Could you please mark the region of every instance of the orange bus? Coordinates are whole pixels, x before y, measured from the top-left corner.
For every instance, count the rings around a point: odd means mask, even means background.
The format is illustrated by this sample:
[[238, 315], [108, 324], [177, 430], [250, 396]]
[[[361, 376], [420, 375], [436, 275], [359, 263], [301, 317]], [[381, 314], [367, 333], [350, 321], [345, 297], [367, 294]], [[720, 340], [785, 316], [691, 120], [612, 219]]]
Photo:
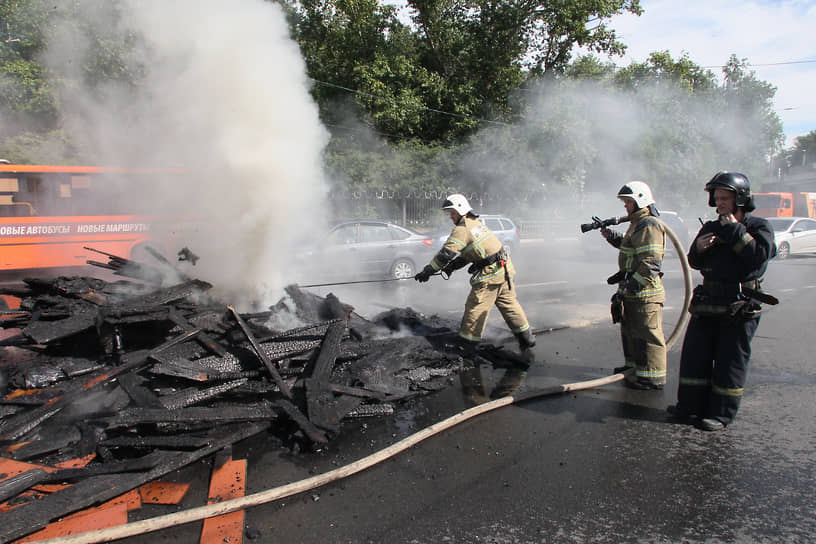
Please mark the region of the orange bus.
[[796, 216], [816, 218], [816, 193], [812, 192], [764, 192], [762, 193], [754, 193], [753, 197], [756, 208], [753, 213], [758, 216], [765, 217], [792, 217]]
[[163, 227], [150, 214], [150, 198], [133, 198], [135, 188], [146, 196], [151, 184], [181, 171], [170, 169], [142, 169], [86, 166], [23, 165], [0, 163], [0, 272], [10, 272], [70, 268], [87, 265], [88, 260], [106, 260], [97, 253], [83, 248], [87, 247], [126, 258], [135, 257], [141, 247], [157, 238]]

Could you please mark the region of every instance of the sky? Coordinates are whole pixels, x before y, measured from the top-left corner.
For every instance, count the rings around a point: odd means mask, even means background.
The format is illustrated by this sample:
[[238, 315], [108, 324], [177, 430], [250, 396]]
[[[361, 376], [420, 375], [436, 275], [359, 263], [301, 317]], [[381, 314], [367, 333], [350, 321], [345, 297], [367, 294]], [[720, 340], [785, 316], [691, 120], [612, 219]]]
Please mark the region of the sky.
[[640, 0], [644, 12], [640, 17], [629, 14], [613, 17], [611, 25], [628, 48], [625, 57], [610, 59], [619, 66], [625, 66], [632, 62], [644, 62], [651, 52], [668, 50], [675, 59], [686, 53], [693, 62], [721, 74], [720, 66], [724, 65], [732, 54], [746, 60], [758, 78], [776, 86], [775, 109], [783, 123], [787, 146], [792, 145], [794, 138], [816, 129], [816, 17], [816, 0], [684, 0]]

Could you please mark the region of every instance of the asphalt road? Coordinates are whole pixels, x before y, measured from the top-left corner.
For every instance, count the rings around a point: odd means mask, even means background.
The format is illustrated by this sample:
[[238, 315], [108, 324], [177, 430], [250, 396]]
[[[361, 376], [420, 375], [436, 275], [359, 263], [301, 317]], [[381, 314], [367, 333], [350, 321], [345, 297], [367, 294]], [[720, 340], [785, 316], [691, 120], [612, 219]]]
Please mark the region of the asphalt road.
[[[515, 543], [586, 542], [783, 543], [813, 542], [816, 529], [816, 499], [813, 492], [816, 465], [816, 369], [813, 362], [813, 307], [816, 302], [816, 258], [799, 258], [771, 263], [764, 289], [780, 298], [781, 304], [764, 312], [756, 340], [746, 392], [737, 420], [721, 433], [709, 433], [669, 420], [664, 409], [675, 401], [680, 344], [669, 353], [669, 384], [663, 392], [631, 391], [619, 384], [569, 394], [539, 398], [493, 411], [465, 422], [363, 472], [315, 490], [247, 510], [246, 525], [254, 543]], [[378, 450], [437, 421], [517, 386], [524, 390], [604, 376], [621, 363], [618, 329], [608, 319], [608, 299], [612, 292], [603, 280], [615, 270], [615, 252], [590, 260], [580, 252], [563, 251], [556, 263], [541, 259], [546, 249], [527, 245], [513, 257], [519, 267], [518, 294], [535, 327], [556, 329], [538, 336], [537, 361], [525, 374], [487, 367], [462, 375], [449, 389], [412, 402], [392, 417], [348, 423], [341, 436], [317, 453], [288, 453], [254, 443], [236, 445], [233, 456], [249, 458], [248, 494], [332, 470]], [[379, 306], [410, 305], [421, 312], [460, 315], [468, 286], [435, 278], [422, 288], [411, 282], [393, 291], [334, 291], [343, 300], [374, 312]], [[678, 260], [667, 260], [665, 281], [670, 292], [665, 318], [667, 335], [678, 318], [682, 300], [682, 283]], [[200, 522], [130, 539], [126, 542], [196, 542]], [[498, 342], [508, 333], [495, 315], [489, 333]], [[203, 464], [175, 475], [180, 480], [202, 474]], [[167, 513], [166, 507], [146, 508], [142, 515]], [[194, 481], [200, 492], [207, 480]]]

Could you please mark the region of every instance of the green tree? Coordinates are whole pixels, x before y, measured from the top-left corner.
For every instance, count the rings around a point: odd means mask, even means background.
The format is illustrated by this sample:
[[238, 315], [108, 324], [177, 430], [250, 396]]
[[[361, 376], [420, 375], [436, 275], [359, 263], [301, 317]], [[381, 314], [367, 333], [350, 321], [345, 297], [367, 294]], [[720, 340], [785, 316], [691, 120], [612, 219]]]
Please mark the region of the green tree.
[[[63, 107], [64, 98], [78, 88], [99, 93], [113, 81], [136, 89], [144, 68], [136, 56], [138, 36], [121, 26], [121, 0], [112, 0], [102, 3], [74, 1], [55, 3], [42, 0], [0, 0], [0, 24], [7, 27], [12, 39], [0, 43], [0, 127], [0, 155], [24, 162], [39, 162], [46, 160], [69, 162], [81, 159], [81, 150], [73, 141], [73, 137], [61, 129], [67, 113]], [[73, 47], [71, 62], [44, 64], [43, 55], [50, 46], [59, 52], [60, 47]], [[93, 24], [103, 16], [108, 24]], [[93, 11], [93, 18], [85, 10]]]
[[661, 84], [695, 93], [710, 91], [716, 86], [714, 73], [695, 64], [685, 52], [678, 60], [673, 59], [668, 51], [652, 52], [646, 61], [641, 63], [635, 62], [624, 68], [619, 69], [614, 75], [615, 84], [620, 88], [632, 90], [641, 85], [650, 85]]
[[408, 0], [422, 43], [423, 65], [442, 74], [447, 79], [456, 82], [467, 82], [481, 103], [478, 115], [489, 119], [510, 120], [515, 117], [509, 102], [510, 94], [524, 81], [526, 71], [538, 76], [560, 74], [567, 68], [575, 45], [614, 56], [623, 53], [625, 48], [608, 24], [609, 17], [625, 12], [642, 13], [638, 0], [564, 0], [553, 2], [541, 2], [529, 0]]
[[805, 135], [795, 138], [794, 144], [789, 151], [791, 164], [805, 166], [816, 162], [816, 129]]
[[738, 60], [736, 56], [732, 55], [723, 70], [724, 81], [721, 93], [725, 114], [735, 121], [731, 128], [738, 134], [744, 135], [744, 139], [740, 139], [731, 151], [739, 163], [746, 165], [756, 179], [760, 179], [766, 170], [764, 166], [769, 158], [783, 148], [784, 140], [781, 120], [774, 110], [773, 99], [777, 88], [769, 83], [758, 79], [753, 71], [748, 70], [747, 59]]
[[47, 11], [42, 3], [33, 1], [22, 1], [0, 0], [0, 24], [6, 32], [6, 40], [0, 41], [0, 117], [4, 122], [0, 124], [0, 138], [8, 138], [22, 131], [33, 130], [51, 130], [57, 125], [59, 113], [59, 102], [53, 79], [39, 62], [38, 57], [45, 45], [40, 30], [47, 23]]
[[618, 70], [612, 61], [603, 62], [597, 56], [590, 54], [586, 55], [580, 55], [570, 64], [564, 69], [564, 76], [577, 80], [592, 80], [600, 83], [611, 80]]
[[638, 0], [562, 0], [558, 2], [535, 2], [527, 0], [409, 0], [407, 6], [415, 25], [407, 26], [399, 21], [394, 7], [374, 0], [309, 0], [285, 3], [295, 36], [305, 57], [309, 74], [316, 82], [314, 94], [321, 107], [321, 115], [329, 124], [340, 123], [348, 114], [366, 119], [375, 129], [396, 139], [419, 136], [430, 141], [452, 141], [473, 132], [481, 119], [506, 122], [518, 117], [511, 96], [530, 70], [538, 74], [559, 74], [567, 68], [574, 45], [613, 55], [622, 53], [626, 48], [609, 26], [609, 18], [622, 12], [642, 13]]
[[639, 0], [585, 0], [579, 1], [560, 0], [547, 2], [518, 2], [529, 9], [529, 23], [525, 29], [524, 35], [527, 47], [525, 55], [531, 59], [526, 63], [536, 74], [561, 74], [567, 69], [575, 46], [580, 46], [591, 52], [617, 56], [625, 53], [626, 47], [610, 24], [611, 17], [625, 12], [640, 15], [643, 11]]

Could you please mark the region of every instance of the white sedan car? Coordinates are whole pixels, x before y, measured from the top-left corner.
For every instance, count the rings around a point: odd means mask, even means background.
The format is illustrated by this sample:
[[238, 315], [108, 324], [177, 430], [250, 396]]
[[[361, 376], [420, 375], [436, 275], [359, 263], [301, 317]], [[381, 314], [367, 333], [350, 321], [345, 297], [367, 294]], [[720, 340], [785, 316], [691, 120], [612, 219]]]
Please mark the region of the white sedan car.
[[783, 259], [795, 254], [816, 253], [816, 219], [800, 217], [772, 217], [767, 218], [774, 232], [775, 241], [777, 248], [777, 257]]

